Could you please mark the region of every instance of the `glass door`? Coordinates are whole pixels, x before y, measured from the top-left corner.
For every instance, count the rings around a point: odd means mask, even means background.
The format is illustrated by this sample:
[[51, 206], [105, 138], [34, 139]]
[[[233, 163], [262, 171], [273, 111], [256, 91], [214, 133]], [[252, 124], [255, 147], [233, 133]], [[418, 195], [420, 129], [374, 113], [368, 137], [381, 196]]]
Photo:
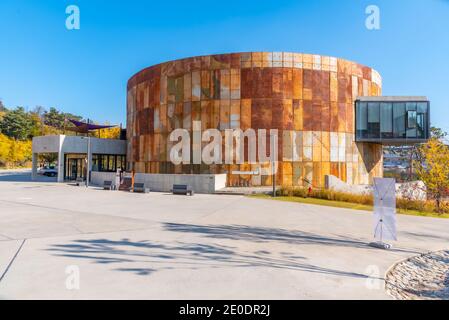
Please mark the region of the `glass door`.
[[86, 169], [85, 159], [80, 157], [73, 157], [69, 156], [66, 160], [66, 166], [65, 170], [66, 172], [65, 179], [74, 181], [78, 178], [84, 178], [86, 175], [85, 169]]

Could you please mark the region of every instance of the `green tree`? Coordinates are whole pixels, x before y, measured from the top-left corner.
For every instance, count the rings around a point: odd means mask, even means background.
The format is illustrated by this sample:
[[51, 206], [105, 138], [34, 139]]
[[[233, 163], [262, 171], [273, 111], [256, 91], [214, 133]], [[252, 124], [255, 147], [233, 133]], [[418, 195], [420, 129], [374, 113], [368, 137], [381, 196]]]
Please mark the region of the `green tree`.
[[29, 116], [25, 111], [23, 107], [18, 107], [13, 110], [8, 110], [5, 114], [0, 124], [0, 129], [2, 133], [9, 137], [13, 138], [17, 140], [25, 140], [30, 138], [30, 131], [32, 124], [32, 122]]
[[58, 111], [56, 108], [52, 107], [48, 110], [50, 111], [45, 111], [43, 114], [43, 120], [45, 125], [62, 130], [67, 126], [71, 125], [67, 123], [66, 122], [67, 119], [82, 120], [81, 116], [74, 115], [70, 113], [66, 113]]
[[0, 112], [3, 112], [7, 111], [7, 110], [2, 101], [1, 99], [0, 102]]
[[418, 159], [413, 162], [419, 179], [423, 181], [426, 186], [428, 192], [435, 201], [438, 212], [441, 212], [441, 201], [447, 194], [449, 190], [449, 148], [440, 140], [434, 137], [432, 137], [428, 142], [417, 147]]
[[430, 133], [431, 137], [433, 137], [439, 140], [440, 140], [444, 139], [447, 135], [447, 133], [440, 128], [436, 127], [431, 127], [430, 129]]
[[45, 125], [47, 125], [56, 128], [63, 129], [64, 125], [65, 118], [63, 113], [59, 112], [56, 108], [52, 107], [49, 110], [44, 112], [43, 117]]

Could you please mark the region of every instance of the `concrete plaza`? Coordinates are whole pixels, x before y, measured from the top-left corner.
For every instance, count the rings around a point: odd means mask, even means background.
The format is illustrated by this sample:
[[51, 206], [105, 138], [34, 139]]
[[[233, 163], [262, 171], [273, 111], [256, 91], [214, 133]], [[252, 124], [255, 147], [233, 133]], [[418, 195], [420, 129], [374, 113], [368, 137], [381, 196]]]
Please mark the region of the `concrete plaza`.
[[[425, 252], [449, 248], [449, 220], [398, 215], [398, 238], [393, 250], [384, 251], [366, 246], [372, 239], [372, 215], [368, 212], [258, 199], [229, 195], [215, 195], [175, 196], [164, 193], [137, 194], [57, 184], [46, 178], [38, 182], [29, 182], [30, 172], [0, 172], [0, 299], [347, 299], [391, 299], [384, 291], [383, 277], [388, 268], [401, 259]], [[79, 289], [66, 286], [73, 270], [79, 270]]]

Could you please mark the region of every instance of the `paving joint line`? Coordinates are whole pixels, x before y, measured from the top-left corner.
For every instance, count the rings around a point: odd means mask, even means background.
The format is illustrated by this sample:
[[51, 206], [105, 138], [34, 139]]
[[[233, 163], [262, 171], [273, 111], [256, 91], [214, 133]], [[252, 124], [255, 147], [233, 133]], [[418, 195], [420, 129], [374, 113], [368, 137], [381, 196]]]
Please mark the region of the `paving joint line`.
[[16, 259], [18, 255], [25, 243], [25, 241], [28, 239], [23, 239], [22, 243], [21, 244], [18, 249], [14, 255], [3, 273], [0, 278], [0, 283], [1, 283], [7, 273], [15, 260]]

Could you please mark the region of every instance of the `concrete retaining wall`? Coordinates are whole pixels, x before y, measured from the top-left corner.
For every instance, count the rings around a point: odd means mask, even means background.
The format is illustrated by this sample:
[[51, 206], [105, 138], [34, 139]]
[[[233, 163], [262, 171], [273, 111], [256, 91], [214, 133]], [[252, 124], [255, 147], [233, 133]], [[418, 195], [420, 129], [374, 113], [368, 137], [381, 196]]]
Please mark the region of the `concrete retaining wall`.
[[91, 174], [91, 184], [99, 186], [103, 186], [105, 180], [106, 181], [112, 181], [115, 186], [116, 173], [114, 172], [100, 172], [92, 171]]
[[[196, 193], [213, 193], [217, 190], [224, 188], [226, 185], [226, 174], [200, 174], [196, 175], [182, 174], [151, 174], [135, 173], [135, 182], [139, 183], [143, 183], [153, 191], [160, 192], [170, 192], [174, 184], [187, 184], [191, 186]], [[105, 180], [113, 181], [114, 185], [116, 174], [113, 172], [92, 172], [91, 177], [91, 183], [94, 185], [102, 186]]]
[[[427, 196], [426, 187], [422, 181], [412, 181], [414, 182], [400, 183], [396, 183], [395, 187], [396, 189], [396, 196], [399, 198], [404, 198], [412, 200], [426, 200]], [[325, 188], [343, 192], [351, 193], [356, 194], [371, 194], [373, 191], [373, 185], [350, 185], [336, 177], [328, 174], [325, 178]]]

